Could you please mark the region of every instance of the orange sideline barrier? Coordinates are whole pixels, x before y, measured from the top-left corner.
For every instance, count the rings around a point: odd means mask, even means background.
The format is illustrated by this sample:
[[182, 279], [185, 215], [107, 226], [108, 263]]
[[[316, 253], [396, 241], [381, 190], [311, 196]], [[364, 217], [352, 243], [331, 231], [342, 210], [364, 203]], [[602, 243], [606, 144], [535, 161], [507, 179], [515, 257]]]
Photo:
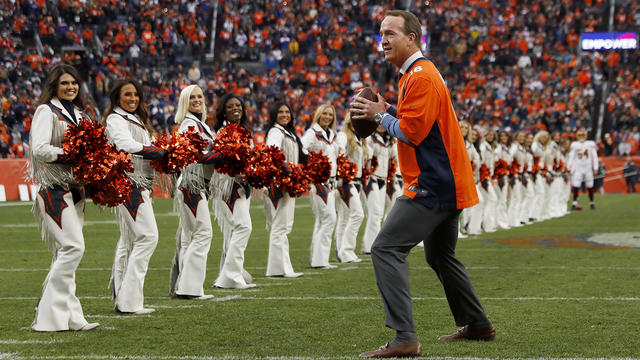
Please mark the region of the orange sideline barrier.
[[31, 183], [26, 180], [26, 164], [27, 162], [25, 158], [20, 158], [16, 159], [0, 159], [0, 184], [4, 185], [5, 189], [6, 197], [8, 201], [19, 200], [19, 195], [18, 184], [25, 184], [30, 185]]
[[[606, 169], [606, 174], [604, 184], [604, 189], [605, 193], [625, 193], [626, 191], [625, 179], [622, 175], [622, 170], [626, 161], [626, 157], [610, 156], [612, 157], [601, 157], [600, 160], [604, 162]], [[631, 158], [635, 165], [640, 168], [640, 156], [632, 156]]]
[[[4, 185], [7, 199], [9, 201], [19, 200], [18, 184], [31, 184], [25, 179], [26, 171], [26, 159], [22, 159], [0, 159], [0, 184]], [[604, 187], [605, 193], [625, 193], [625, 181], [621, 171], [627, 158], [614, 156], [612, 157], [603, 157], [599, 159], [604, 162], [607, 172], [604, 183]], [[164, 192], [157, 187], [154, 187], [154, 197], [161, 197], [165, 198], [170, 197], [170, 194]], [[640, 156], [633, 156], [632, 159], [636, 165], [640, 168]]]

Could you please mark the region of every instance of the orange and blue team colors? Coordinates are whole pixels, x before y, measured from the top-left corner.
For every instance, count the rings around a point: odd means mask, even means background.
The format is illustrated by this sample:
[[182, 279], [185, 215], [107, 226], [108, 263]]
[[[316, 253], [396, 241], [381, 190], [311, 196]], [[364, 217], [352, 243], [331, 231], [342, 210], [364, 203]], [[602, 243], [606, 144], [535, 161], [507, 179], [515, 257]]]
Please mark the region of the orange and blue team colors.
[[[448, 89], [441, 75], [433, 63], [425, 58], [420, 58], [401, 77], [399, 84], [399, 97], [397, 105], [397, 114], [400, 130], [414, 146], [398, 141], [398, 155], [400, 168], [404, 182], [404, 195], [416, 200], [430, 208], [438, 204], [442, 210], [448, 210], [468, 208], [479, 202], [470, 162]], [[416, 197], [416, 192], [408, 189], [414, 184], [427, 191], [425, 196]]]

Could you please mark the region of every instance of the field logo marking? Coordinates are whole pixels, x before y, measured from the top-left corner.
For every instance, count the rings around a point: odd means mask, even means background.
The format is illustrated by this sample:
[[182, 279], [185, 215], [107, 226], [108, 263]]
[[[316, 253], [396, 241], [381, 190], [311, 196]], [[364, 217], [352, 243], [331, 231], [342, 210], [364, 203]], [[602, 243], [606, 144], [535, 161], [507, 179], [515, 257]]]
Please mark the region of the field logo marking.
[[616, 233], [604, 233], [555, 236], [544, 236], [509, 238], [484, 240], [487, 241], [518, 247], [551, 247], [580, 248], [596, 250], [621, 250], [640, 249], [640, 232], [620, 232]]

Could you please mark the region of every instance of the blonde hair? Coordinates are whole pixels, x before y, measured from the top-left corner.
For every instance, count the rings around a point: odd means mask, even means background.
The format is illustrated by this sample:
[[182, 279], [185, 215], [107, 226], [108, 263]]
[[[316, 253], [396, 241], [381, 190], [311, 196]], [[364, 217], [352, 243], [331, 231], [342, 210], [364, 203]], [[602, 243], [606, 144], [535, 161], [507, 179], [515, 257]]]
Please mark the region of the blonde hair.
[[[198, 85], [189, 85], [182, 90], [180, 94], [178, 103], [177, 110], [174, 120], [176, 124], [180, 124], [184, 119], [189, 111], [189, 102], [191, 94], [196, 88], [202, 90]], [[205, 121], [207, 117], [207, 109], [206, 104], [204, 104], [202, 114], [202, 121]]]
[[335, 131], [336, 127], [336, 111], [334, 107], [332, 105], [328, 104], [322, 104], [316, 109], [311, 126], [315, 125], [318, 121], [323, 112], [328, 108], [330, 108], [331, 109], [333, 113], [333, 117], [332, 122], [329, 127], [333, 130]]
[[470, 141], [468, 140], [470, 133], [471, 135], [471, 126], [469, 122], [465, 120], [460, 120], [459, 122], [459, 126], [462, 132], [462, 129], [463, 125], [466, 125], [467, 130], [467, 134], [464, 136], [463, 137], [465, 140]]
[[[347, 140], [347, 149], [355, 149], [359, 146], [357, 142], [356, 134], [354, 132], [351, 128], [352, 120], [351, 122], [350, 112], [348, 112], [343, 122], [342, 129], [346, 136]], [[366, 138], [362, 138], [361, 142], [365, 160], [369, 157], [368, 149], [367, 145]]]
[[[544, 144], [539, 140], [546, 135], [547, 136], [549, 136], [549, 134], [547, 131], [543, 130], [541, 130], [534, 136], [533, 141], [542, 144], [544, 148], [546, 148], [548, 144], [548, 141]], [[549, 140], [548, 138], [547, 140]]]

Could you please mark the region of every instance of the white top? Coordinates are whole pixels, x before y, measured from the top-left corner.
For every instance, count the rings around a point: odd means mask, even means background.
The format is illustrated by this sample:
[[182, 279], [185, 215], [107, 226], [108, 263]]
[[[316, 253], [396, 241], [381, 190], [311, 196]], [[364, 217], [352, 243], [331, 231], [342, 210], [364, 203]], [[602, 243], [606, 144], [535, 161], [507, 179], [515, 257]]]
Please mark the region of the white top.
[[379, 133], [375, 132], [369, 137], [369, 140], [367, 142], [370, 157], [376, 157], [378, 162], [378, 166], [372, 175], [376, 177], [386, 179], [388, 174], [388, 170], [389, 162], [393, 155], [393, 144], [391, 140], [385, 142], [383, 137]]
[[328, 157], [329, 162], [331, 165], [331, 169], [330, 176], [336, 176], [337, 166], [337, 155], [339, 150], [336, 141], [337, 133], [329, 128], [328, 131], [324, 129], [317, 123], [307, 130], [302, 139], [302, 143], [303, 147], [307, 152], [312, 151], [318, 153], [322, 152], [322, 154]]
[[293, 164], [298, 164], [299, 160], [299, 153], [298, 144], [296, 139], [296, 135], [292, 133], [282, 126], [276, 123], [268, 132], [266, 136], [265, 143], [266, 146], [275, 146], [284, 152], [285, 156], [285, 161], [295, 163]]
[[[204, 188], [205, 184], [204, 180], [208, 180], [212, 177], [214, 169], [213, 165], [207, 165], [197, 163], [193, 164], [190, 164], [183, 169], [178, 184], [188, 187], [190, 191], [195, 192]], [[205, 155], [213, 146], [215, 134], [208, 125], [197, 118], [194, 114], [187, 112], [178, 130], [179, 133], [184, 133], [192, 129], [201, 136], [201, 138], [207, 141], [207, 145], [202, 151]]]
[[596, 146], [595, 142], [588, 140], [583, 141], [578, 141], [572, 142], [569, 154], [568, 165], [569, 170], [572, 172], [577, 169], [587, 169], [591, 167], [594, 171], [598, 171], [598, 160]]
[[[538, 141], [534, 141], [531, 146], [531, 149], [533, 153], [533, 156], [538, 157], [538, 164], [541, 170], [545, 165], [546, 164], [545, 153], [545, 149], [543, 145], [539, 142]], [[549, 168], [548, 164], [547, 166], [547, 170]]]
[[479, 180], [479, 172], [481, 164], [481, 160], [480, 155], [474, 145], [468, 141], [465, 141], [465, 145], [470, 159], [470, 161], [473, 165], [474, 169], [473, 174], [474, 172], [474, 178], [477, 183]]
[[[141, 151], [145, 145], [151, 145], [151, 139], [148, 132], [139, 118], [125, 111], [121, 107], [116, 107], [111, 114], [109, 114], [106, 120], [106, 126], [107, 134], [111, 142], [119, 149], [131, 154]], [[135, 131], [135, 138], [134, 135], [134, 131], [131, 130], [132, 125], [145, 131]]]
[[187, 132], [192, 128], [206, 141], [208, 142], [208, 146], [202, 151], [205, 153], [211, 149], [215, 138], [215, 134], [210, 128], [207, 124], [197, 118], [196, 116], [189, 112], [187, 112], [178, 130], [179, 133], [183, 133]]
[[494, 159], [494, 164], [496, 163], [501, 159], [505, 160], [506, 161], [510, 164], [512, 160], [512, 156], [509, 151], [509, 149], [506, 145], [499, 143], [496, 147], [494, 151], [495, 156]]
[[133, 163], [134, 172], [129, 174], [129, 178], [138, 185], [149, 188], [156, 173], [150, 165], [150, 161], [145, 159], [140, 155], [134, 154], [143, 150], [143, 147], [151, 144], [151, 138], [149, 133], [143, 123], [137, 116], [127, 112], [119, 107], [115, 107], [112, 112], [107, 116], [106, 123], [106, 129], [107, 137], [112, 144], [118, 149], [129, 153]]
[[545, 162], [549, 171], [553, 171], [554, 163], [558, 161], [560, 152], [558, 144], [553, 141], [549, 141], [549, 143], [545, 151]]
[[[53, 140], [54, 121], [58, 121], [58, 118], [47, 104], [39, 105], [36, 110], [31, 123], [30, 138], [30, 144], [32, 155], [35, 159], [46, 162], [52, 162], [56, 160], [58, 156], [64, 154], [62, 147], [53, 144], [62, 141], [51, 141]], [[73, 119], [68, 112], [57, 98], [53, 98], [50, 102], [55, 106], [60, 109], [63, 114], [73, 121]], [[77, 120], [81, 118], [82, 114], [79, 109], [74, 108], [75, 116]], [[64, 129], [68, 127], [67, 123], [63, 121]]]
[[526, 150], [523, 145], [517, 142], [513, 142], [509, 150], [510, 156], [511, 154], [512, 159], [516, 159], [520, 166], [520, 170], [519, 173], [521, 173], [525, 171], [524, 167], [525, 163], [527, 160], [526, 154]]
[[347, 136], [345, 132], [340, 132], [337, 136], [337, 141], [340, 153], [341, 153], [349, 159], [349, 161], [355, 164], [357, 169], [356, 174], [356, 178], [360, 178], [362, 175], [362, 168], [365, 160], [364, 157], [364, 151], [361, 140], [355, 138], [357, 145], [354, 149], [347, 141]]
[[491, 146], [491, 144], [484, 139], [479, 146], [480, 152], [481, 162], [489, 169], [492, 175], [494, 168], [494, 162], [495, 164], [494, 157], [495, 157], [494, 150]]
[[36, 110], [32, 120], [30, 134], [30, 143], [31, 149], [30, 154], [29, 171], [31, 179], [35, 182], [47, 187], [54, 185], [61, 185], [66, 189], [70, 185], [76, 186], [80, 184], [73, 177], [72, 165], [52, 163], [57, 160], [60, 155], [64, 154], [62, 147], [62, 143], [65, 132], [71, 124], [76, 124], [84, 116], [80, 110], [74, 107], [75, 122], [59, 100], [60, 99], [54, 97], [50, 101], [64, 116], [60, 118], [47, 104], [40, 105]]

